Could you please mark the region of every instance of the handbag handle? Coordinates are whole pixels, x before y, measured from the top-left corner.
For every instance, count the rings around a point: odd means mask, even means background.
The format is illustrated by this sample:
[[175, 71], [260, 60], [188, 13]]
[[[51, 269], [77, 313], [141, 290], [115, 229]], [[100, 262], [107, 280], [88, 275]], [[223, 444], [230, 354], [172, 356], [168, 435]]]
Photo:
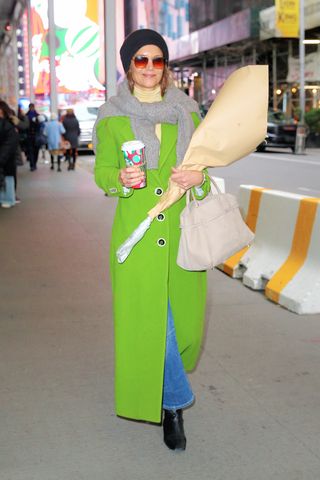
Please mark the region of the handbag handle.
[[[211, 175], [207, 175], [210, 179], [210, 185], [211, 187], [210, 192], [212, 194], [214, 194], [212, 186], [213, 187], [215, 187], [217, 193], [215, 194], [222, 194], [222, 193], [218, 185], [214, 179]], [[193, 188], [197, 188], [195, 187], [191, 187], [186, 193], [186, 204], [188, 205], [190, 201], [190, 196], [191, 194], [193, 200], [198, 206], [198, 201], [195, 197], [193, 190]]]

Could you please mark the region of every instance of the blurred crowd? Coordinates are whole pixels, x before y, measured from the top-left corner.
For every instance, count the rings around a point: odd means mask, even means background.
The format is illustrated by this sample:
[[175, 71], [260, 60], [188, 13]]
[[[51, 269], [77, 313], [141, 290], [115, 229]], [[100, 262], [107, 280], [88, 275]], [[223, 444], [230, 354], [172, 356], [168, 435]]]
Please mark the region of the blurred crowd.
[[57, 172], [62, 172], [61, 163], [63, 158], [66, 162], [68, 171], [75, 169], [80, 132], [79, 122], [71, 108], [67, 110], [65, 115], [60, 119], [55, 113], [51, 113], [49, 117], [38, 113], [33, 103], [29, 104], [28, 111], [24, 113], [20, 105], [16, 113], [5, 101], [0, 100], [0, 203], [2, 208], [9, 208], [21, 202], [17, 194], [17, 167], [22, 166], [27, 162], [31, 172], [37, 171], [37, 163], [41, 151], [44, 158], [47, 149], [50, 156], [50, 168], [53, 172], [57, 164]]

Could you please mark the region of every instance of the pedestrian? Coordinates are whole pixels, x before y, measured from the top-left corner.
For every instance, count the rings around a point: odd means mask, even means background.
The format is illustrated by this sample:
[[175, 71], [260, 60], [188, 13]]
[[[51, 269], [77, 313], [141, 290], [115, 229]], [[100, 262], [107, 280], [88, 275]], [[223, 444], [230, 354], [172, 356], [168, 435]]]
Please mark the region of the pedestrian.
[[55, 157], [57, 157], [57, 171], [61, 173], [61, 163], [62, 153], [61, 146], [62, 140], [61, 136], [65, 133], [65, 129], [62, 124], [58, 119], [57, 115], [53, 111], [50, 116], [50, 121], [46, 122], [44, 132], [47, 137], [47, 143], [51, 161], [51, 170], [54, 170]]
[[66, 159], [68, 162], [68, 170], [74, 170], [76, 162], [77, 150], [79, 144], [80, 128], [78, 119], [76, 117], [72, 108], [68, 108], [62, 123], [65, 129], [64, 139], [70, 144], [70, 148], [66, 148]]
[[[16, 166], [23, 166], [22, 152], [22, 148], [23, 142], [26, 137], [26, 133], [29, 128], [29, 121], [27, 116], [23, 114], [23, 113], [19, 107], [16, 116], [13, 110], [10, 118], [11, 123], [14, 125], [18, 133], [19, 138], [19, 142], [16, 151]], [[17, 195], [17, 170], [16, 168], [14, 177], [15, 197], [15, 204], [21, 203], [21, 199]]]
[[[115, 331], [115, 394], [116, 412], [119, 416], [163, 424], [164, 441], [168, 448], [182, 450], [186, 448], [182, 410], [194, 403], [194, 394], [185, 371], [195, 367], [199, 355], [204, 323], [206, 292], [206, 272], [194, 272], [186, 271], [177, 266], [176, 261], [180, 233], [179, 226], [180, 213], [185, 205], [185, 196], [158, 216], [140, 243], [136, 246], [127, 260], [121, 264], [116, 260], [116, 250], [147, 215], [148, 211], [155, 205], [167, 187], [170, 179], [186, 190], [192, 187], [197, 198], [202, 198], [208, 193], [210, 184], [206, 174], [191, 170], [182, 172], [176, 168], [182, 160], [193, 132], [201, 120], [197, 103], [173, 85], [168, 68], [169, 53], [164, 38], [154, 30], [142, 29], [133, 32], [125, 40], [120, 50], [120, 54], [126, 77], [119, 87], [118, 94], [100, 108], [95, 130], [97, 139], [95, 170], [95, 182], [110, 196], [118, 197], [118, 204], [114, 220], [110, 250], [110, 263]], [[134, 139], [142, 141], [146, 146], [147, 175], [145, 188], [137, 189], [132, 187], [144, 180], [146, 176], [136, 167], [126, 167], [121, 148], [123, 143]]]
[[19, 138], [19, 144], [17, 156], [17, 166], [24, 164], [23, 157], [26, 158], [27, 149], [26, 145], [27, 139], [27, 134], [29, 127], [29, 119], [24, 113], [20, 106], [18, 106], [17, 114], [11, 119], [14, 124], [18, 130]]
[[34, 103], [30, 103], [29, 108], [26, 114], [29, 121], [29, 126], [27, 138], [27, 159], [29, 163], [30, 171], [34, 172], [37, 168], [37, 164], [39, 151], [40, 148], [36, 139], [37, 134], [39, 130], [39, 126], [38, 117], [39, 115], [35, 108]]
[[39, 114], [37, 118], [37, 129], [35, 139], [35, 145], [37, 146], [39, 154], [41, 151], [42, 153], [42, 158], [45, 162], [45, 154], [47, 142], [47, 137], [45, 132], [46, 124], [47, 119], [45, 115], [41, 114]]
[[14, 126], [9, 120], [7, 107], [11, 110], [6, 103], [7, 102], [0, 101], [0, 202], [2, 208], [9, 208], [15, 205], [15, 195], [14, 180], [16, 173], [16, 152], [19, 140], [18, 134]]
[[[0, 103], [0, 109], [2, 113], [2, 117], [7, 118], [14, 127], [19, 136], [20, 129], [20, 125], [22, 129], [28, 129], [28, 119], [26, 119], [26, 122], [21, 122], [19, 118], [17, 118], [14, 111], [3, 99]], [[19, 203], [21, 202], [19, 197], [17, 197], [17, 166], [20, 165], [22, 160], [21, 155], [21, 150], [19, 142], [15, 150], [15, 165], [12, 169], [12, 175], [14, 179], [15, 203]]]

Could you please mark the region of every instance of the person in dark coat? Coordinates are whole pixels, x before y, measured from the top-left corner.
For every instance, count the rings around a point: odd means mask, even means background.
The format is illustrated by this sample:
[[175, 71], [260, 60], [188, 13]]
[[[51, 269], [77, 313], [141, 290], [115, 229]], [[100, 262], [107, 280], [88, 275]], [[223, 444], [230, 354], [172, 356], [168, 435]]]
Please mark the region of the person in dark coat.
[[27, 141], [29, 125], [29, 120], [28, 118], [22, 109], [20, 105], [18, 107], [17, 116], [18, 120], [19, 118], [19, 122], [17, 125], [19, 136], [19, 140], [21, 152], [23, 152], [26, 157], [27, 155]]
[[40, 146], [37, 142], [36, 138], [40, 128], [40, 123], [38, 122], [38, 118], [39, 114], [35, 109], [35, 105], [32, 103], [29, 104], [29, 109], [26, 115], [29, 121], [29, 126], [27, 140], [27, 158], [29, 162], [30, 167], [30, 171], [33, 171], [37, 169], [37, 163]]
[[[27, 132], [29, 128], [29, 120], [19, 107], [18, 110], [17, 115], [13, 114], [11, 115], [10, 120], [16, 128], [19, 135], [19, 143], [16, 154], [16, 162], [17, 166], [21, 166], [24, 162], [23, 163], [22, 152], [26, 154], [25, 146], [25, 142], [27, 137]], [[17, 182], [15, 178], [15, 187]]]
[[[19, 142], [16, 151], [16, 166], [20, 166], [23, 165], [22, 150], [25, 144], [24, 143], [27, 137], [27, 133], [29, 128], [29, 121], [26, 115], [25, 116], [19, 106], [19, 108], [16, 116], [13, 111], [10, 115], [10, 121], [15, 127], [19, 137]], [[14, 177], [15, 193], [17, 190], [17, 169]], [[16, 194], [16, 204], [21, 202], [20, 198]]]
[[[1, 206], [9, 208], [15, 204], [14, 185], [14, 178], [16, 170], [16, 151], [18, 146], [19, 138], [18, 134], [15, 128], [6, 116], [0, 107], [0, 198]], [[10, 193], [8, 190], [10, 184]]]
[[66, 131], [64, 135], [65, 140], [69, 142], [71, 147], [66, 150], [66, 159], [68, 162], [68, 170], [74, 170], [76, 161], [77, 149], [79, 142], [80, 128], [78, 120], [75, 115], [73, 109], [69, 108], [71, 109], [67, 109], [67, 112], [63, 120], [63, 125]]
[[[15, 117], [14, 112], [8, 104], [4, 101], [0, 99], [0, 118], [6, 119], [4, 132], [5, 138], [5, 146], [8, 141], [10, 148], [4, 146], [6, 154], [3, 158], [0, 167], [0, 169], [2, 165], [3, 173], [3, 177], [10, 177], [10, 179], [7, 178], [7, 182], [9, 181], [11, 186], [12, 177], [14, 184], [14, 190], [16, 190], [17, 184], [17, 156], [19, 145], [19, 137], [17, 128], [15, 128], [15, 124], [13, 118]], [[15, 193], [12, 193], [12, 197], [15, 204]], [[8, 130], [8, 123], [13, 129]], [[14, 141], [16, 138], [18, 142]], [[7, 155], [9, 150], [9, 156]]]

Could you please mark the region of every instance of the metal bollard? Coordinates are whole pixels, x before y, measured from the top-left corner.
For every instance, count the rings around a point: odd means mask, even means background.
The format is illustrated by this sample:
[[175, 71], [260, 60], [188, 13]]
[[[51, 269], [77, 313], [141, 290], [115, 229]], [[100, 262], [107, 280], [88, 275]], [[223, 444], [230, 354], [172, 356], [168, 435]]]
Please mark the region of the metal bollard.
[[297, 128], [296, 134], [295, 147], [295, 154], [305, 154], [306, 131], [306, 129], [305, 125], [299, 125]]

